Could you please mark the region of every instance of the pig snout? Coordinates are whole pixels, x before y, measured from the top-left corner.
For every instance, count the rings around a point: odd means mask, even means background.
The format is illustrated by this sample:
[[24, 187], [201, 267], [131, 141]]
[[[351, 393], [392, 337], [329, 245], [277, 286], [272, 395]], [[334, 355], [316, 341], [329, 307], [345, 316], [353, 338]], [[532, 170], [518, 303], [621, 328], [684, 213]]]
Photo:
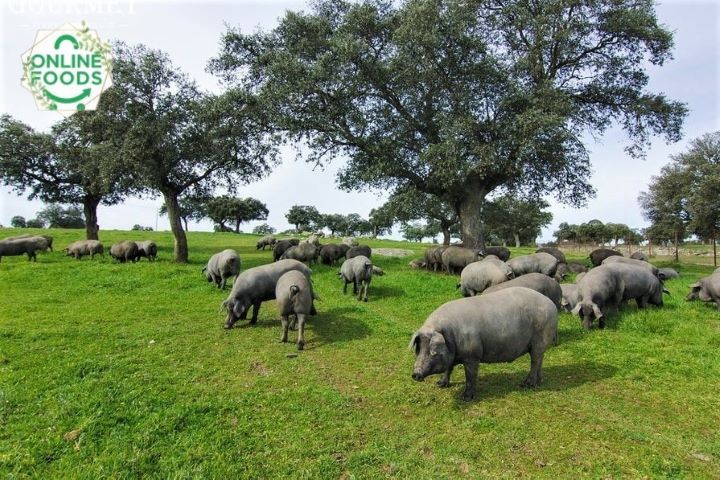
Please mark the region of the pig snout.
[[414, 373], [413, 371], [412, 377], [414, 380], [419, 381], [419, 382], [424, 380], [424, 378], [425, 378], [423, 374], [417, 371], [415, 371]]

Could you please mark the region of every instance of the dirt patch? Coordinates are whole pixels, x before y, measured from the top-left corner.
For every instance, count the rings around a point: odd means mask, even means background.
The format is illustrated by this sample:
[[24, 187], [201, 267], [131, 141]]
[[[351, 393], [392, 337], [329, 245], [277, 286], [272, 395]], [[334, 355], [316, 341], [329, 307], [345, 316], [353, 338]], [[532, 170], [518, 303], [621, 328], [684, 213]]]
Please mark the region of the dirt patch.
[[411, 250], [395, 248], [376, 248], [372, 249], [373, 255], [377, 254], [378, 255], [392, 257], [404, 257], [414, 255], [414, 252]]

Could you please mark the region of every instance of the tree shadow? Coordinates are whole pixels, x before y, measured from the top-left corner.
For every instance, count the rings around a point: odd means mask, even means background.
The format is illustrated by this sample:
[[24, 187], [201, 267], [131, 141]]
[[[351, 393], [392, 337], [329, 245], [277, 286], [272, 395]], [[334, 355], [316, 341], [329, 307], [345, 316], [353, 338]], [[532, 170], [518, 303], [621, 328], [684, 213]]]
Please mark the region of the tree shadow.
[[589, 362], [543, 367], [542, 372], [543, 383], [535, 389], [520, 386], [528, 374], [529, 368], [529, 357], [522, 357], [527, 359], [528, 370], [520, 372], [504, 372], [492, 373], [483, 375], [483, 364], [480, 365], [475, 399], [471, 402], [466, 402], [461, 398], [465, 387], [464, 370], [460, 366], [456, 367], [458, 380], [451, 382], [451, 387], [460, 386], [459, 390], [455, 394], [455, 403], [458, 408], [465, 408], [474, 402], [503, 397], [513, 392], [524, 391], [530, 394], [536, 391], [564, 391], [612, 377], [618, 369], [611, 365]]

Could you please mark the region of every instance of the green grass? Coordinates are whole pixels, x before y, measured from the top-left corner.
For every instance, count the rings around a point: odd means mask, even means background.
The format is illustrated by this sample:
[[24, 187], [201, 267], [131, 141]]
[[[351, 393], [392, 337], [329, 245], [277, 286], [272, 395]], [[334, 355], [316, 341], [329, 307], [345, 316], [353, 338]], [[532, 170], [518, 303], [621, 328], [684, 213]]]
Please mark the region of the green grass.
[[[119, 265], [105, 259], [75, 261], [59, 252], [39, 255], [35, 265], [19, 257], [1, 259], [0, 278], [0, 475], [5, 478], [28, 477], [47, 478], [150, 477], [173, 478], [289, 478], [622, 477], [718, 477], [720, 462], [720, 314], [712, 306], [683, 300], [689, 284], [713, 268], [675, 264], [683, 278], [667, 282], [671, 293], [663, 310], [626, 308], [602, 331], [583, 332], [577, 319], [562, 313], [560, 321], [560, 344], [546, 352], [542, 386], [531, 391], [518, 387], [530, 367], [527, 355], [511, 364], [481, 365], [477, 400], [467, 404], [460, 399], [464, 381], [463, 369], [456, 370], [450, 389], [437, 389], [433, 378], [419, 384], [410, 378], [414, 357], [406, 348], [410, 335], [438, 305], [457, 297], [456, 277], [408, 269], [409, 258], [372, 257], [387, 273], [372, 282], [368, 304], [344, 295], [334, 267], [314, 266], [313, 280], [322, 299], [306, 333], [307, 350], [298, 353], [293, 343], [279, 344], [281, 330], [274, 301], [262, 305], [258, 325], [225, 331], [219, 306], [226, 295], [204, 281], [199, 269], [211, 254], [224, 248], [237, 248], [245, 268], [270, 262], [272, 253], [254, 250], [255, 235], [189, 233], [190, 265], [170, 263], [172, 240], [168, 233], [101, 232], [105, 245], [124, 238], [152, 238], [160, 244], [160, 262]], [[57, 250], [83, 235], [79, 231], [53, 230]], [[420, 255], [423, 245], [378, 240], [370, 245], [410, 248]], [[512, 249], [515, 256], [533, 249]]]

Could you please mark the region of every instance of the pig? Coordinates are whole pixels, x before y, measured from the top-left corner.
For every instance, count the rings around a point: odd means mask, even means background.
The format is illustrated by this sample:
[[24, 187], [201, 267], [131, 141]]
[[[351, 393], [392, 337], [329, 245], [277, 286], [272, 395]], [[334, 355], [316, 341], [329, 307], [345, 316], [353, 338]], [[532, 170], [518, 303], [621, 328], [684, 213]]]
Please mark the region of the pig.
[[42, 235], [26, 234], [23, 234], [4, 238], [3, 240], [14, 240], [35, 237], [41, 237], [45, 239], [47, 244], [46, 250], [50, 250], [52, 253], [53, 249], [52, 245], [53, 243], [53, 237], [49, 235]]
[[349, 247], [346, 245], [330, 244], [326, 244], [321, 247], [319, 254], [322, 263], [326, 265], [334, 265], [336, 261], [344, 257]]
[[508, 288], [517, 287], [525, 287], [543, 294], [551, 300], [558, 310], [561, 308], [562, 292], [560, 284], [552, 278], [540, 273], [530, 273], [509, 280], [490, 287], [483, 291], [483, 295], [490, 294], [494, 292]]
[[577, 282], [577, 303], [571, 313], [581, 318], [583, 328], [587, 330], [591, 328], [593, 320], [597, 319], [600, 328], [604, 328], [606, 315], [610, 309], [617, 310], [623, 298], [624, 292], [624, 284], [617, 271], [613, 269], [613, 264], [598, 266], [585, 274], [581, 280]]
[[148, 240], [143, 241], [136, 242], [138, 248], [138, 259], [142, 257], [148, 258], [149, 261], [155, 261], [157, 256], [157, 245], [154, 241]]
[[307, 243], [312, 244], [316, 246], [320, 246], [319, 237], [317, 234], [311, 234], [310, 236], [301, 242], [302, 243]]
[[576, 262], [571, 262], [567, 264], [569, 271], [575, 273], [584, 273], [588, 271], [588, 270], [587, 266]]
[[275, 290], [278, 279], [286, 272], [296, 270], [310, 278], [312, 271], [301, 262], [291, 259], [284, 259], [277, 262], [248, 269], [236, 277], [233, 287], [227, 299], [221, 304], [221, 308], [228, 312], [224, 327], [231, 330], [238, 319], [246, 320], [249, 308], [253, 307], [252, 318], [248, 324], [252, 325], [256, 324], [260, 307], [262, 302], [275, 299]]
[[575, 278], [575, 282], [576, 284], [580, 282], [583, 277], [588, 273], [586, 272], [580, 272], [582, 273], [578, 273]]
[[442, 254], [448, 247], [444, 246], [439, 246], [437, 247], [432, 247], [427, 249], [424, 254], [424, 262], [427, 268], [432, 270], [436, 272], [438, 268], [443, 269]]
[[659, 276], [661, 280], [671, 279], [675, 278], [679, 278], [679, 273], [675, 270], [671, 268], [660, 268], [659, 271]]
[[97, 240], [82, 240], [71, 243], [68, 247], [64, 249], [66, 256], [71, 256], [80, 261], [82, 257], [90, 254], [92, 260], [95, 254], [104, 255], [104, 248], [101, 242]]
[[133, 241], [129, 241], [125, 241], [119, 242], [113, 245], [110, 250], [110, 256], [122, 263], [129, 261], [136, 262], [138, 258], [138, 248], [137, 244]]
[[236, 280], [239, 274], [241, 266], [241, 260], [236, 251], [232, 249], [226, 249], [212, 256], [202, 271], [208, 282], [214, 282], [219, 289], [224, 290], [228, 279], [234, 276]]
[[344, 282], [343, 293], [347, 294], [347, 284], [353, 283], [353, 293], [358, 295], [358, 301], [363, 300], [366, 302], [368, 301], [368, 288], [374, 273], [374, 267], [370, 259], [362, 255], [347, 259], [342, 265], [338, 275]]
[[297, 246], [299, 243], [299, 239], [286, 239], [277, 241], [273, 249], [273, 257], [274, 261], [280, 260], [285, 251], [293, 246]]
[[293, 259], [308, 263], [312, 263], [316, 261], [320, 252], [320, 247], [319, 247], [312, 243], [301, 242], [301, 243], [286, 250], [280, 258], [283, 259]]
[[297, 270], [291, 270], [281, 275], [277, 282], [275, 289], [275, 295], [283, 329], [283, 333], [280, 341], [284, 343], [288, 341], [288, 331], [290, 327], [289, 315], [294, 314], [296, 318], [298, 331], [297, 346], [297, 350], [303, 350], [305, 345], [304, 332], [305, 323], [308, 316], [315, 314], [314, 301], [315, 298], [311, 282], [305, 274]]
[[622, 256], [621, 253], [611, 249], [601, 248], [602, 249], [597, 249], [588, 254], [593, 266], [596, 267], [602, 264], [603, 260], [611, 256]]
[[720, 310], [720, 269], [718, 269], [712, 275], [705, 277], [690, 285], [691, 291], [686, 297], [686, 300], [691, 301], [697, 299], [699, 299], [704, 302], [714, 302], [718, 310]]
[[557, 335], [558, 312], [552, 301], [538, 292], [522, 287], [513, 287], [485, 295], [460, 299], [447, 302], [431, 313], [421, 328], [414, 333], [410, 341], [410, 349], [415, 351], [416, 357], [412, 378], [418, 382], [432, 374], [444, 374], [437, 384], [442, 388], [449, 386], [451, 373], [455, 365], [464, 364], [466, 383], [462, 399], [469, 401], [475, 398], [478, 363], [511, 362], [526, 353], [530, 353], [531, 361], [530, 372], [522, 386], [535, 387], [541, 383], [541, 368], [545, 351]]
[[36, 255], [37, 251], [44, 251], [47, 247], [47, 242], [43, 237], [33, 237], [20, 238], [12, 240], [7, 240], [7, 239], [0, 241], [0, 261], [3, 256], [17, 256], [27, 254], [28, 260], [36, 262]]
[[611, 256], [603, 260], [602, 264], [617, 263], [622, 263], [626, 264], [633, 265], [639, 268], [644, 268], [651, 272], [654, 275], [659, 278], [659, 269], [653, 265], [646, 261], [619, 256]]
[[266, 246], [274, 247], [277, 241], [276, 237], [273, 235], [266, 235], [261, 238], [260, 238], [256, 244], [256, 250], [260, 250], [261, 248], [264, 252]]
[[426, 267], [426, 262], [420, 259], [415, 259], [411, 261], [408, 264], [409, 267], [415, 269], [421, 269]]
[[629, 258], [643, 261], [647, 262], [649, 261], [648, 257], [644, 252], [640, 251], [635, 251], [637, 252], [632, 253], [630, 257]]
[[505, 262], [510, 258], [511, 254], [510, 250], [506, 247], [502, 246], [486, 246], [483, 252], [483, 256], [493, 255], [497, 257], [501, 260]]
[[449, 273], [460, 273], [468, 265], [479, 260], [479, 255], [477, 251], [459, 246], [450, 246], [442, 252], [441, 257], [444, 270]]
[[460, 281], [457, 285], [464, 297], [474, 296], [482, 292], [488, 288], [506, 281], [514, 276], [512, 271], [506, 263], [496, 258], [489, 258], [471, 263], [464, 268], [461, 273]]
[[369, 258], [371, 258], [372, 251], [370, 247], [366, 245], [360, 245], [358, 246], [354, 246], [349, 248], [346, 253], [346, 259], [351, 259], [358, 256], [363, 256]]
[[560, 285], [562, 292], [561, 307], [567, 311], [567, 312], [571, 312], [575, 307], [578, 301], [578, 284], [562, 284]]
[[542, 273], [551, 277], [555, 275], [557, 269], [558, 261], [553, 255], [543, 252], [517, 257], [507, 262], [516, 277], [522, 275], [529, 273]]
[[553, 255], [557, 259], [559, 263], [564, 263], [562, 264], [568, 263], [564, 254], [560, 249], [553, 247], [543, 247], [536, 250], [536, 253], [540, 253], [542, 252], [547, 253]]
[[640, 267], [632, 264], [614, 263], [610, 265], [619, 271], [624, 284], [623, 303], [633, 298], [640, 309], [644, 308], [649, 304], [659, 307], [663, 307], [663, 293], [669, 293], [664, 287], [658, 276], [653, 274], [649, 269]]
[[565, 263], [558, 263], [557, 269], [554, 277], [557, 282], [560, 283], [565, 280], [565, 279], [569, 272], [569, 268], [567, 264]]
[[352, 237], [343, 237], [342, 242], [344, 244], [350, 247], [358, 246], [359, 244], [356, 239], [355, 239]]

